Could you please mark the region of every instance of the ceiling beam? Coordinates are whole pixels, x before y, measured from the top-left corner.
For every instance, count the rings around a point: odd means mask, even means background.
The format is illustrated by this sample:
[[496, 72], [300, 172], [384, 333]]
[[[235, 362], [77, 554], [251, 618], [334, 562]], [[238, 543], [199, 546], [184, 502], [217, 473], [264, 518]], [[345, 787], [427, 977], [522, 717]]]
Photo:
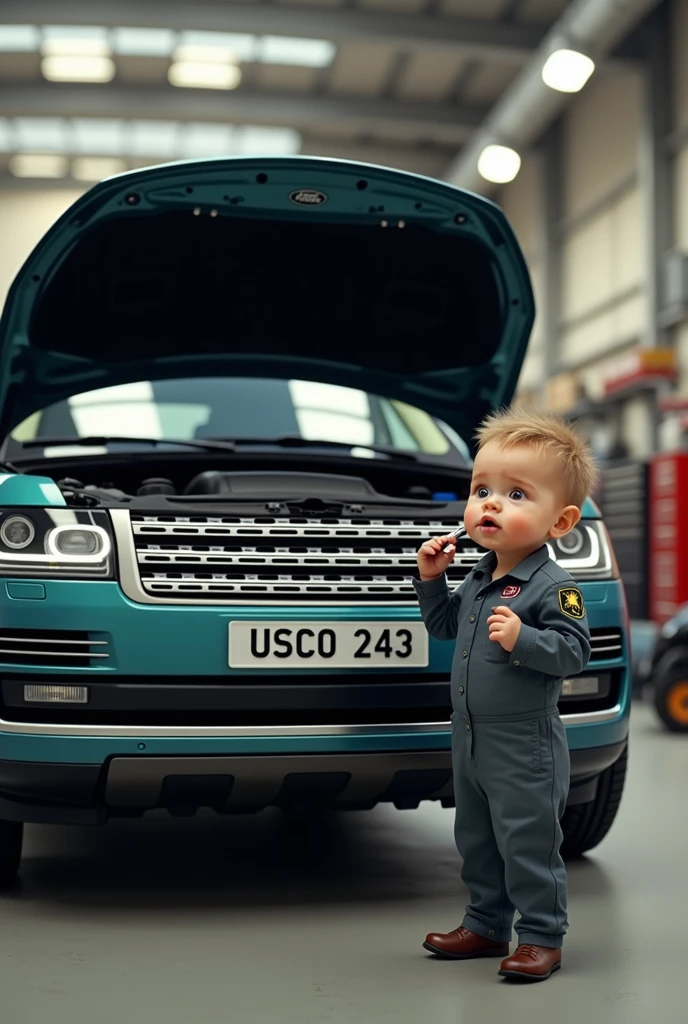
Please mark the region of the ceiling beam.
[[373, 134], [388, 127], [408, 138], [442, 142], [463, 142], [483, 120], [487, 110], [482, 107], [386, 100], [374, 100], [239, 90], [234, 92], [174, 88], [170, 86], [81, 85], [46, 83], [39, 85], [4, 85], [0, 92], [0, 116], [87, 117], [166, 120], [280, 126], [287, 126], [298, 130], [325, 128], [333, 123], [351, 127], [352, 135], [367, 132]]
[[275, 4], [203, 0], [193, 3], [182, 0], [66, 0], [58, 5], [52, 0], [3, 0], [0, 9], [0, 22], [7, 24], [44, 24], [142, 27], [231, 32], [329, 39], [336, 42], [352, 41], [390, 43], [403, 48], [451, 51], [474, 58], [497, 60], [521, 64], [532, 54], [542, 39], [543, 30], [526, 25], [507, 24], [485, 19], [380, 12], [360, 9], [315, 7], [296, 4]]

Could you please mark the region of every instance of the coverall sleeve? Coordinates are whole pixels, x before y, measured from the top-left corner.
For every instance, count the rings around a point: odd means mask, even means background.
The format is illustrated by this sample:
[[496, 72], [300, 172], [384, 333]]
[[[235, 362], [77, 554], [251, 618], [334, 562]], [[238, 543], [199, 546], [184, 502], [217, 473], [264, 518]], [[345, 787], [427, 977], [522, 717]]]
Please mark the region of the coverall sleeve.
[[413, 582], [419, 601], [422, 618], [430, 635], [436, 639], [445, 641], [456, 640], [458, 625], [458, 618], [461, 596], [460, 588], [450, 591], [447, 585], [446, 575], [442, 576], [436, 579], [423, 581], [414, 578]]
[[[511, 654], [511, 662], [552, 676], [561, 677], [578, 673], [584, 670], [590, 657], [590, 635], [582, 597], [577, 589], [564, 583], [555, 583], [542, 596], [537, 612], [538, 627], [522, 624], [516, 644]], [[575, 615], [562, 609], [571, 593], [577, 595], [581, 602], [574, 607]]]

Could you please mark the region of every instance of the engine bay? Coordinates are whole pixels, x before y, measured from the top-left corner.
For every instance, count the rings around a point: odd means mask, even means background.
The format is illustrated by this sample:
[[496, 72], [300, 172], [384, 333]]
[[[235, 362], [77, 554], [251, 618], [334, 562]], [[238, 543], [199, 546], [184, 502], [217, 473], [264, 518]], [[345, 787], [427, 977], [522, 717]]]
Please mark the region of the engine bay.
[[470, 470], [456, 465], [427, 462], [411, 463], [343, 456], [327, 457], [292, 453], [215, 455], [210, 453], [155, 453], [114, 453], [94, 456], [24, 459], [16, 467], [19, 471], [48, 476], [56, 482], [70, 507], [124, 506], [129, 507], [149, 506], [152, 500], [191, 505], [251, 502], [310, 501], [363, 504], [382, 501], [439, 502], [464, 501], [469, 494]]

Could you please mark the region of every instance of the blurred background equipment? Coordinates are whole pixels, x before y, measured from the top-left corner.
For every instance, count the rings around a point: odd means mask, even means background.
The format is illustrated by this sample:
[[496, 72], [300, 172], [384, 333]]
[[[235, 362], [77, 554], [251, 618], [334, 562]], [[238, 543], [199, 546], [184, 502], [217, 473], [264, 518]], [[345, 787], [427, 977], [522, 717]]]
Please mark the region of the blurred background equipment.
[[688, 733], [688, 604], [684, 604], [677, 610], [676, 614], [662, 624], [645, 669], [645, 676], [648, 681], [648, 688], [658, 715], [670, 731]]

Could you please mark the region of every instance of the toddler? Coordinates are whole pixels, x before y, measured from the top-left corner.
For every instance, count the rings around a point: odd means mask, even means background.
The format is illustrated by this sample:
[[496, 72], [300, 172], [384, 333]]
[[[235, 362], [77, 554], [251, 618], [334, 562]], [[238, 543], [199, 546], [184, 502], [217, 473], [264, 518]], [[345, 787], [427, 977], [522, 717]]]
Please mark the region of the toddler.
[[[471, 897], [462, 925], [450, 934], [429, 934], [423, 946], [435, 955], [447, 959], [502, 958], [500, 976], [531, 981], [545, 980], [561, 967], [561, 949], [567, 928], [566, 873], [560, 850], [563, 837], [560, 824], [568, 796], [570, 767], [567, 739], [557, 708], [563, 678], [582, 672], [591, 654], [583, 595], [567, 572], [550, 558], [546, 542], [563, 537], [579, 523], [582, 505], [594, 482], [595, 467], [588, 445], [560, 419], [542, 413], [506, 410], [489, 416], [477, 432], [478, 447], [464, 520], [468, 535], [487, 552], [456, 591], [448, 590], [445, 573], [457, 550], [451, 537], [437, 537], [423, 544], [418, 553], [419, 580], [414, 580], [423, 619], [431, 636], [456, 643], [451, 675], [453, 772], [456, 807], [455, 837], [463, 862], [462, 877]], [[508, 956], [515, 910], [519, 945], [513, 956]]]

